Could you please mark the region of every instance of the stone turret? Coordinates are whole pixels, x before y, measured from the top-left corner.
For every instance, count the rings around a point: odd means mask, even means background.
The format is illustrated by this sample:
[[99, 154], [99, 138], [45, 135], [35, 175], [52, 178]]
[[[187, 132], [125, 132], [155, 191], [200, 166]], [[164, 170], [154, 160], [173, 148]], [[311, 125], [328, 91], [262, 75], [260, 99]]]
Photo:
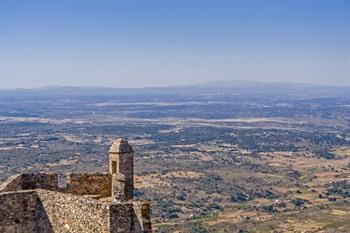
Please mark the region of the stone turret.
[[127, 141], [123, 139], [117, 139], [112, 145], [109, 150], [109, 172], [112, 177], [112, 189], [111, 193], [114, 201], [127, 201], [133, 199], [134, 184], [133, 169], [133, 149]]

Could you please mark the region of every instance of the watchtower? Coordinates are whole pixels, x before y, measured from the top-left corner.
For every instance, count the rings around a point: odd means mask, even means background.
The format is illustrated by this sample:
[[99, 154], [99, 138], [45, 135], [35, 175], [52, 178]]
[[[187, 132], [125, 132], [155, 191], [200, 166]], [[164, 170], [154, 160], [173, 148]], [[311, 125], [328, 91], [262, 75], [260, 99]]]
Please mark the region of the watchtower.
[[115, 201], [125, 201], [133, 199], [134, 181], [133, 172], [134, 168], [133, 159], [133, 150], [127, 140], [121, 139], [117, 139], [112, 145], [109, 150], [109, 172], [112, 177], [112, 196]]

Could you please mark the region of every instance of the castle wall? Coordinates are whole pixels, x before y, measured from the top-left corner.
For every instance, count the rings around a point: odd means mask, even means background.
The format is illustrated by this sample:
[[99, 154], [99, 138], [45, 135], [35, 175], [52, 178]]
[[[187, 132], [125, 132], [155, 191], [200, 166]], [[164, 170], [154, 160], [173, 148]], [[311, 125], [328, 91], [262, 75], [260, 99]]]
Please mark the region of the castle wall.
[[42, 190], [37, 190], [38, 195], [48, 215], [54, 231], [56, 233], [85, 232], [83, 233], [105, 233], [110, 232], [109, 221], [110, 212], [109, 211], [109, 206], [102, 203], [96, 200], [82, 196]]
[[69, 233], [73, 232], [96, 233], [134, 233], [151, 232], [149, 202], [104, 203], [97, 200], [77, 195], [68, 194], [52, 191], [38, 189], [36, 190], [31, 190], [11, 192], [5, 192], [0, 194], [0, 233]]
[[21, 191], [17, 192], [6, 192], [0, 194], [0, 233], [34, 233], [38, 232], [43, 233], [53, 233], [50, 222], [46, 213], [46, 212], [41, 203], [40, 200], [35, 191]]
[[134, 202], [133, 203], [133, 232], [137, 233], [140, 232], [145, 232], [149, 233], [152, 232], [151, 219], [151, 211], [150, 204], [149, 202], [141, 201], [136, 201]]
[[[73, 173], [67, 174], [66, 180], [61, 180], [64, 185], [58, 188], [59, 179], [57, 174], [39, 173], [15, 175], [11, 177], [0, 186], [0, 233], [81, 233], [152, 233], [150, 215], [150, 202], [132, 201], [134, 188], [133, 171], [133, 149], [125, 140], [117, 140], [110, 148], [110, 157], [111, 173]], [[111, 197], [110, 199], [104, 197]]]
[[111, 178], [110, 174], [104, 173], [68, 173], [67, 176], [67, 187], [65, 192], [80, 195], [96, 195], [99, 197], [107, 197], [111, 196]]
[[41, 189], [54, 190], [58, 190], [58, 175], [55, 173], [33, 173], [29, 174], [23, 174], [12, 176], [5, 181], [2, 185], [0, 189], [0, 192], [18, 191], [22, 190]]
[[25, 190], [33, 189], [37, 189], [58, 190], [58, 174], [56, 173], [33, 173], [31, 174], [22, 174], [22, 189]]
[[113, 233], [142, 233], [142, 231], [140, 231], [136, 232], [132, 231], [133, 227], [133, 204], [131, 203], [115, 203], [110, 205], [110, 220], [109, 218], [110, 225], [110, 232]]
[[[148, 228], [144, 228], [146, 216], [146, 223], [150, 223], [149, 204], [147, 211], [148, 215], [139, 211], [145, 210], [143, 205], [139, 203], [136, 207], [139, 214], [135, 214], [135, 207], [133, 203], [103, 203], [97, 200], [76, 195], [62, 193], [43, 190], [37, 190], [38, 195], [49, 217], [53, 229], [55, 233], [69, 233], [73, 232], [96, 233], [134, 233], [151, 232], [150, 224]], [[138, 223], [143, 219], [144, 223]]]
[[7, 192], [19, 190], [22, 190], [22, 176], [21, 174], [17, 174], [17, 175], [10, 176], [9, 178], [0, 185], [0, 193], [3, 192]]

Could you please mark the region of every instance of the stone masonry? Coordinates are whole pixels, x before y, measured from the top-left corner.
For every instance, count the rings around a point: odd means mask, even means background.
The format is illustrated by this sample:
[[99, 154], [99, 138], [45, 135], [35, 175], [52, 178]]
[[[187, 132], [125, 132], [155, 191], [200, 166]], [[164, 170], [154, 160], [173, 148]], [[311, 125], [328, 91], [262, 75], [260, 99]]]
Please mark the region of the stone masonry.
[[133, 199], [134, 182], [133, 167], [133, 153], [134, 153], [132, 148], [127, 141], [122, 139], [118, 139], [118, 140], [114, 142], [110, 148], [109, 153], [109, 171], [112, 176], [112, 184], [114, 184], [112, 191], [112, 196], [116, 200], [129, 200]]
[[114, 142], [109, 151], [109, 173], [73, 173], [67, 174], [67, 186], [63, 188], [58, 186], [58, 175], [53, 173], [21, 174], [9, 177], [0, 187], [0, 233], [110, 233], [147, 233], [152, 232], [150, 213], [150, 203], [146, 201], [133, 201], [134, 186], [133, 173], [133, 149], [126, 140], [119, 139]]

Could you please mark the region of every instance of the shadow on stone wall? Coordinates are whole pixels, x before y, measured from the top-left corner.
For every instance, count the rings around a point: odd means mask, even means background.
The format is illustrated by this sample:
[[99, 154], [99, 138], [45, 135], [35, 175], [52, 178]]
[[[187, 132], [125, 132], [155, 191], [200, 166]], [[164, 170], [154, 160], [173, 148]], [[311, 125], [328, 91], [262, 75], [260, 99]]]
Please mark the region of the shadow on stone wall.
[[8, 192], [25, 190], [38, 189], [44, 189], [57, 191], [58, 189], [58, 175], [55, 173], [32, 173], [28, 174], [20, 174], [9, 177], [0, 187], [0, 193], [3, 192]]
[[24, 191], [20, 192], [12, 192], [4, 193], [0, 194], [0, 232], [10, 233], [8, 232], [23, 233], [54, 233], [53, 228], [45, 209], [41, 202], [39, 197], [35, 191]]
[[35, 216], [36, 232], [39, 233], [54, 233], [53, 227], [51, 223], [48, 215], [38, 195], [36, 193], [38, 200], [38, 202], [36, 208]]
[[150, 202], [146, 201], [136, 201], [133, 203], [132, 220], [132, 224], [133, 222], [132, 228], [132, 232], [152, 232], [151, 219], [151, 215]]
[[80, 232], [89, 233], [110, 232], [109, 221], [109, 203], [104, 203], [94, 199], [80, 195], [76, 195], [46, 190], [36, 190], [36, 191], [45, 210], [51, 221], [52, 227], [55, 232]]

